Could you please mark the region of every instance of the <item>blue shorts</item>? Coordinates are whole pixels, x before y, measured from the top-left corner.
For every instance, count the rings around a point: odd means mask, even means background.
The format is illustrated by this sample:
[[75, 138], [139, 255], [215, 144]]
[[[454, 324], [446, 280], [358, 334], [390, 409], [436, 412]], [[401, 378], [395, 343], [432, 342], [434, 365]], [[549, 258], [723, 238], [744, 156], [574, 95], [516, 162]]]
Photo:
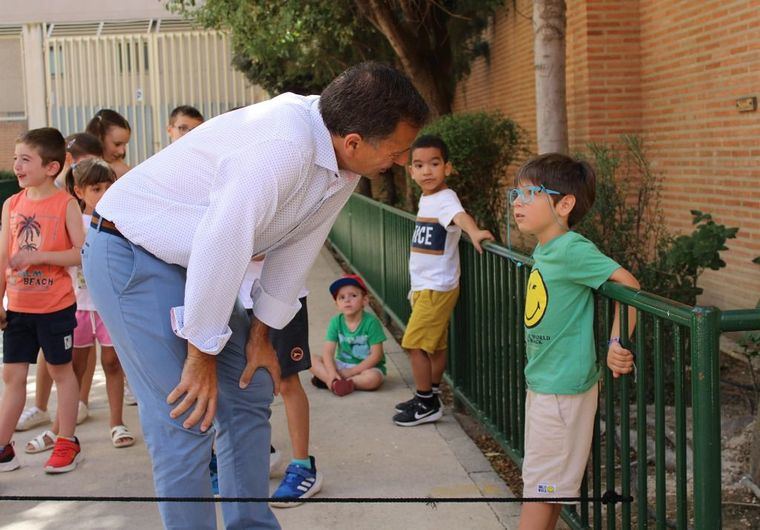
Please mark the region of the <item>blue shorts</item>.
[[77, 324], [76, 317], [76, 304], [55, 312], [39, 314], [7, 311], [7, 325], [3, 334], [3, 363], [25, 363], [36, 364], [39, 349], [42, 349], [45, 360], [52, 365], [62, 365], [72, 361], [73, 332]]

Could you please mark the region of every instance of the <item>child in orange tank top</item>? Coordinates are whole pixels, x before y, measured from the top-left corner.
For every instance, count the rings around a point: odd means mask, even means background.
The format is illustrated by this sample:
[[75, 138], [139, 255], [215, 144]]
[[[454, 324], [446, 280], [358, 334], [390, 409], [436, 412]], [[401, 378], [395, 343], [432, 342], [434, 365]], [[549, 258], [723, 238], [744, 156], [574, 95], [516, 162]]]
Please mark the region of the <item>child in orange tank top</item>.
[[3, 330], [3, 378], [5, 386], [0, 405], [0, 472], [16, 470], [20, 465], [11, 442], [12, 433], [25, 405], [27, 376], [30, 362], [35, 364], [38, 350], [42, 348], [58, 393], [58, 415], [60, 430], [51, 456], [44, 468], [47, 473], [61, 473], [73, 470], [81, 458], [80, 444], [74, 434], [79, 388], [72, 366], [73, 329], [76, 325], [75, 313], [76, 305], [72, 283], [66, 267], [80, 264], [84, 235], [81, 212], [75, 199], [55, 186], [54, 181], [63, 166], [65, 155], [65, 140], [58, 130], [50, 128], [30, 130], [17, 140], [14, 158], [14, 170], [22, 190], [3, 203], [0, 233], [0, 295], [7, 293], [8, 309], [0, 307], [0, 326]]

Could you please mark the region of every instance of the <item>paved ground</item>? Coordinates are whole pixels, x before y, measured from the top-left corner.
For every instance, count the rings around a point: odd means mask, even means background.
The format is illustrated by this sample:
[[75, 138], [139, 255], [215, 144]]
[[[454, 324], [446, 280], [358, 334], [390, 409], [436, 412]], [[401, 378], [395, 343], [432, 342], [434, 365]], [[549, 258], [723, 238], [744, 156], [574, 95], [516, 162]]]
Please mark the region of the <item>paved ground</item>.
[[[308, 373], [301, 376], [311, 403], [311, 451], [325, 477], [321, 497], [456, 497], [511, 496], [510, 492], [449, 412], [437, 424], [408, 428], [396, 427], [391, 421], [394, 404], [409, 397], [409, 364], [399, 345], [391, 338], [385, 343], [389, 375], [385, 385], [376, 393], [357, 392], [341, 399], [308, 384]], [[86, 461], [72, 473], [49, 477], [41, 470], [48, 453], [27, 456], [22, 450], [24, 442], [44, 428], [15, 435], [23, 468], [0, 476], [0, 495], [78, 495], [147, 496], [153, 493], [149, 460], [140, 432], [136, 407], [126, 407], [125, 421], [138, 436], [138, 443], [129, 449], [114, 449], [109, 442], [104, 375], [98, 369], [91, 396], [91, 416], [78, 430]], [[475, 529], [516, 528], [518, 505], [476, 503], [429, 506], [406, 504], [318, 504], [275, 511], [284, 529]], [[161, 527], [156, 505], [124, 503], [34, 503], [4, 502], [0, 504], [0, 528], [13, 530], [40, 529], [156, 529]], [[310, 345], [319, 352], [328, 320], [336, 308], [326, 288], [342, 271], [326, 250], [319, 257], [309, 280]], [[282, 401], [278, 398], [272, 407], [273, 443], [290, 458], [289, 443]], [[34, 380], [29, 378], [29, 403], [33, 402]], [[277, 477], [270, 482], [273, 490], [278, 482]], [[224, 528], [219, 516], [219, 528]]]

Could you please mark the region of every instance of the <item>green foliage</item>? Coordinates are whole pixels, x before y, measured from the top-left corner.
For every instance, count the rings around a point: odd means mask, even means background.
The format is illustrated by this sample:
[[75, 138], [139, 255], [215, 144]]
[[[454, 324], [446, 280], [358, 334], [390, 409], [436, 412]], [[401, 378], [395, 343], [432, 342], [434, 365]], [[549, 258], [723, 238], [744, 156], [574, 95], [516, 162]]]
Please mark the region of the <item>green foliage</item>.
[[15, 180], [16, 180], [16, 177], [13, 171], [9, 170], [0, 170], [0, 181]]
[[641, 139], [635, 136], [622, 136], [623, 154], [607, 145], [590, 144], [589, 149], [597, 174], [597, 197], [593, 208], [577, 229], [595, 243], [600, 249], [634, 274], [644, 290], [691, 305], [696, 304], [697, 297], [703, 291], [697, 284], [699, 276], [707, 269], [718, 270], [726, 265], [719, 253], [727, 248], [725, 242], [736, 237], [739, 228], [725, 226], [715, 222], [710, 214], [695, 210], [691, 211], [695, 228], [691, 234], [674, 236], [669, 233], [663, 215], [660, 201], [661, 177], [652, 170]]
[[[235, 56], [232, 63], [251, 80], [274, 94], [286, 91], [301, 93], [318, 93], [339, 73], [349, 66], [370, 59], [402, 65], [411, 76], [427, 70], [435, 81], [445, 87], [444, 92], [448, 107], [457, 81], [469, 73], [471, 60], [479, 56], [488, 56], [488, 45], [483, 34], [496, 9], [504, 3], [500, 0], [421, 0], [382, 2], [375, 4], [362, 0], [247, 0], [168, 0], [167, 7], [205, 27], [227, 31], [231, 34]], [[403, 60], [396, 53], [404, 54]]]
[[[742, 334], [737, 342], [747, 360], [754, 393], [754, 404], [756, 408], [759, 401], [760, 403], [760, 382], [754, 368], [753, 362], [756, 357], [760, 356], [760, 332], [750, 332]], [[752, 260], [755, 264], [760, 265], [760, 255]], [[760, 310], [760, 299], [756, 305], [756, 309]]]
[[669, 276], [672, 284], [670, 292], [665, 291], [664, 296], [671, 296], [676, 299], [685, 300], [689, 303], [695, 303], [697, 296], [704, 291], [697, 286], [697, 279], [705, 269], [719, 270], [727, 265], [720, 257], [719, 252], [728, 249], [725, 245], [727, 240], [735, 238], [739, 229], [735, 227], [730, 228], [714, 222], [711, 215], [697, 210], [691, 210], [695, 230], [689, 235], [682, 235], [675, 238], [670, 247], [664, 254], [661, 260], [665, 274]]
[[[434, 134], [440, 136], [449, 147], [450, 160], [454, 169], [453, 173], [447, 180], [447, 185], [456, 191], [464, 207], [476, 220], [480, 226], [489, 230], [494, 234], [499, 234], [505, 199], [503, 181], [508, 166], [526, 154], [525, 132], [514, 122], [498, 113], [479, 112], [446, 115], [424, 129], [421, 134]], [[415, 186], [415, 200], [419, 193], [419, 189]]]
[[196, 0], [173, 0], [169, 2], [169, 8], [192, 18], [202, 26], [227, 31], [231, 34], [235, 56], [232, 63], [251, 80], [273, 93], [289, 91], [305, 94], [318, 93], [339, 73], [349, 65], [369, 59], [387, 60], [392, 57], [392, 51], [382, 35], [358, 17], [352, 2], [348, 0], [319, 1], [285, 0], [274, 2], [266, 0], [209, 0], [196, 7]]

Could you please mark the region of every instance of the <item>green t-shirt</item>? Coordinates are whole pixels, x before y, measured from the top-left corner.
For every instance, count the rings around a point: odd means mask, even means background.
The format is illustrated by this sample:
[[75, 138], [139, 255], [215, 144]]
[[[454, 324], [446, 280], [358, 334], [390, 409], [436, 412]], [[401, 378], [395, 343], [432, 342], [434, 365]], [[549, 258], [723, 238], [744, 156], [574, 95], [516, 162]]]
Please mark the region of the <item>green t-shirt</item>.
[[[351, 331], [346, 324], [345, 318], [342, 313], [334, 316], [330, 321], [326, 335], [326, 341], [337, 343], [335, 359], [341, 362], [353, 365], [359, 364], [370, 355], [371, 346], [384, 342], [386, 338], [382, 325], [375, 316], [365, 311], [359, 324], [355, 330]], [[376, 367], [386, 374], [384, 355]]]
[[601, 253], [593, 243], [577, 233], [570, 231], [542, 245], [537, 246], [533, 254], [535, 262], [528, 280], [524, 316], [527, 362], [525, 373], [528, 388], [536, 393], [551, 394], [581, 394], [596, 383], [600, 374], [596, 360], [593, 321], [594, 310], [592, 289], [596, 289], [610, 277], [620, 266], [613, 260]]

